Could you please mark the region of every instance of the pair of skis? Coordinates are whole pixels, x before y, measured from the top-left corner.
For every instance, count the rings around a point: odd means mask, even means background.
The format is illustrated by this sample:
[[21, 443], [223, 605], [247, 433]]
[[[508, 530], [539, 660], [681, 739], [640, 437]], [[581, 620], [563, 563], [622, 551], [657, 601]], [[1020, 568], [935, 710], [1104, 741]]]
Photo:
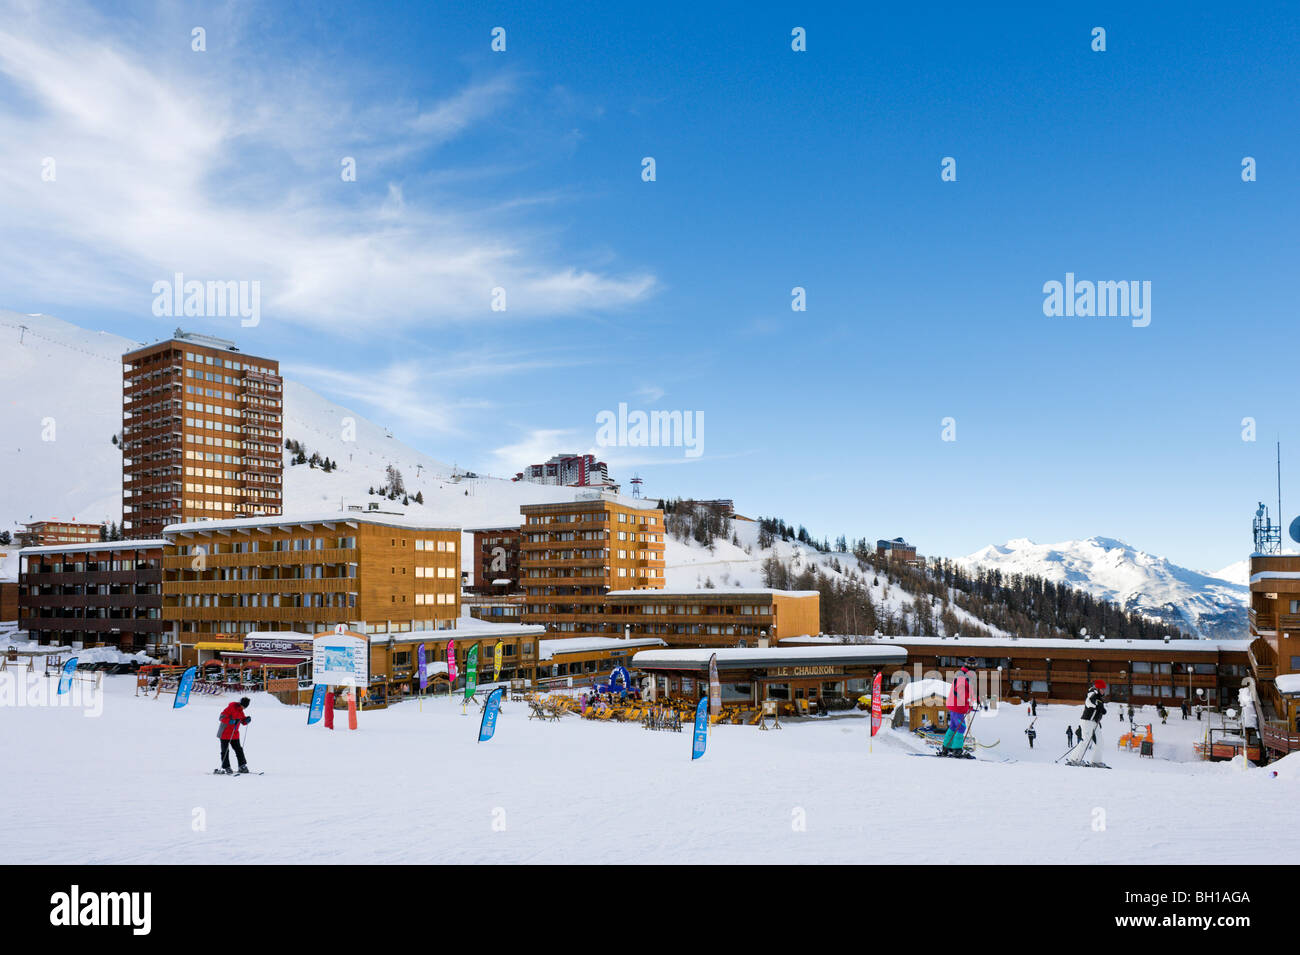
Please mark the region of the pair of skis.
[[[973, 753], [978, 744], [971, 732], [974, 719], [979, 709], [973, 709], [965, 715], [965, 727], [963, 733], [963, 747], [960, 753], [955, 756], [949, 755], [943, 748], [941, 744], [932, 755], [940, 757], [964, 759], [978, 759]], [[965, 749], [965, 741], [968, 736], [972, 745], [969, 752]]]
[[248, 775], [264, 775], [265, 771], [245, 771], [247, 772], [229, 771], [219, 768], [213, 770], [213, 775], [227, 775], [231, 776]]

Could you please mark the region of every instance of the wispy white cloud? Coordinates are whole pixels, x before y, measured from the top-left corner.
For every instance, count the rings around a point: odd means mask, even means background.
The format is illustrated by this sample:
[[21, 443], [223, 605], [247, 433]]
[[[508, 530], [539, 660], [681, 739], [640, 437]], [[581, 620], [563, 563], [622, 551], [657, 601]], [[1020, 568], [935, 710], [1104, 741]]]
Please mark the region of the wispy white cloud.
[[491, 450], [492, 457], [499, 467], [512, 473], [521, 470], [527, 465], [541, 463], [557, 453], [574, 453], [575, 449], [571, 445], [578, 436], [578, 432], [570, 429], [536, 429], [530, 431], [518, 442]]
[[[26, 298], [80, 305], [135, 306], [147, 315], [152, 282], [178, 271], [196, 278], [261, 280], [263, 322], [285, 321], [353, 336], [361, 326], [498, 321], [616, 308], [650, 296], [657, 285], [652, 274], [563, 261], [562, 253], [542, 249], [525, 228], [482, 209], [526, 208], [535, 197], [484, 195], [481, 208], [403, 189], [403, 174], [441, 145], [499, 117], [522, 93], [511, 75], [470, 80], [433, 103], [389, 102], [351, 92], [346, 62], [319, 67], [275, 59], [222, 61], [213, 53], [191, 53], [181, 32], [170, 56], [143, 47], [138, 27], [120, 30], [79, 6], [0, 4], [0, 205], [6, 210], [0, 232], [10, 252], [0, 259], [0, 286]], [[359, 182], [344, 183], [339, 176], [343, 156], [355, 156]], [[491, 289], [507, 290], [508, 313], [490, 311]], [[55, 181], [40, 178], [45, 156], [55, 160]], [[421, 169], [419, 174], [457, 174], [454, 168]]]
[[[580, 358], [479, 348], [441, 354], [437, 362], [420, 359], [401, 360], [371, 368], [357, 369], [342, 359], [334, 365], [303, 362], [282, 362], [284, 373], [332, 396], [337, 400], [359, 404], [369, 411], [382, 412], [385, 419], [424, 435], [465, 436], [468, 413], [495, 409], [503, 403], [490, 392], [500, 383], [528, 373], [573, 367], [586, 361]], [[457, 393], [459, 389], [484, 386], [490, 389], [485, 397]]]

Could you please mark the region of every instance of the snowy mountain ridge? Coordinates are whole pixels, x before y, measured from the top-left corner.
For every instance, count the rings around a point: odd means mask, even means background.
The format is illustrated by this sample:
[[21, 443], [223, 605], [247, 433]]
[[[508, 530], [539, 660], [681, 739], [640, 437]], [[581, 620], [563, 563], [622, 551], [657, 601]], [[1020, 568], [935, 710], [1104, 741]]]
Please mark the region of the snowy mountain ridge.
[[991, 545], [957, 560], [967, 567], [984, 566], [998, 569], [1005, 574], [1034, 575], [1056, 583], [1062, 583], [1199, 636], [1227, 638], [1245, 636], [1248, 595], [1240, 565], [1234, 564], [1216, 574], [1194, 571], [1110, 537], [1099, 536], [1050, 544], [1038, 544], [1026, 538], [1011, 539], [1002, 545]]

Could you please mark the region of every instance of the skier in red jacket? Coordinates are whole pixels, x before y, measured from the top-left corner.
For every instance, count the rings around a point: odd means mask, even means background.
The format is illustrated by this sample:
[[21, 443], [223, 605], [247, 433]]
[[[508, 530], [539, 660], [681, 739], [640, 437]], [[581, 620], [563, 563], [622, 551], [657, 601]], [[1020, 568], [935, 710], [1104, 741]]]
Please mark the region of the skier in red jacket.
[[242, 697], [238, 702], [229, 704], [221, 713], [218, 737], [221, 741], [221, 771], [228, 774], [232, 773], [229, 760], [229, 751], [233, 746], [238, 762], [238, 773], [250, 773], [240, 739], [240, 725], [248, 725], [252, 719], [244, 713], [252, 701], [247, 697]]

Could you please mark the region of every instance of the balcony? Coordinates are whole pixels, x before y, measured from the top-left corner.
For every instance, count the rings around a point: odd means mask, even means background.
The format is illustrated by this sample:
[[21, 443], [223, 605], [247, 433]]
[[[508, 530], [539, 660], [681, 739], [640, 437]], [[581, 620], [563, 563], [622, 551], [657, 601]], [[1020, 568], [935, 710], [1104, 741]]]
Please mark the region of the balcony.
[[1276, 665], [1272, 661], [1272, 647], [1265, 641], [1258, 639], [1250, 644], [1247, 649], [1248, 660], [1255, 676], [1258, 681], [1272, 680], [1276, 678], [1277, 672]]
[[356, 608], [298, 607], [294, 608], [276, 607], [185, 607], [167, 606], [162, 609], [163, 620], [171, 622], [264, 622], [325, 623], [330, 624], [345, 623], [356, 615]]
[[1277, 752], [1288, 753], [1300, 750], [1300, 733], [1292, 729], [1283, 721], [1266, 721], [1259, 729], [1261, 738], [1265, 746]]
[[20, 629], [48, 631], [54, 630], [102, 633], [113, 632], [137, 632], [162, 633], [168, 629], [166, 621], [161, 618], [87, 618], [57, 617], [23, 617], [19, 621]]
[[1276, 618], [1271, 614], [1262, 614], [1251, 608], [1248, 613], [1248, 618], [1251, 629], [1257, 632], [1262, 631], [1274, 631], [1277, 629]]
[[530, 569], [543, 570], [558, 568], [597, 568], [609, 573], [609, 558], [580, 558], [576, 559], [536, 558], [521, 558], [520, 565], [521, 569], [526, 570]]

